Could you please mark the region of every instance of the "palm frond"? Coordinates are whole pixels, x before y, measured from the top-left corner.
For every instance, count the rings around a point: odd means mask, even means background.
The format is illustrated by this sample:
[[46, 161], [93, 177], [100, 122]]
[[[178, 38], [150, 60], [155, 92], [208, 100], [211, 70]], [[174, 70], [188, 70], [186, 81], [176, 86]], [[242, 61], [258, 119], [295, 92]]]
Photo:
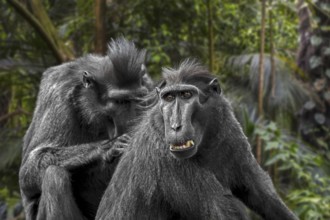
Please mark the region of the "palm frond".
[[[281, 59], [279, 57], [275, 57], [275, 85], [274, 96], [272, 96], [272, 86], [271, 65], [270, 56], [266, 55], [264, 59], [264, 110], [267, 115], [274, 119], [277, 115], [281, 114], [283, 116], [286, 114], [293, 115], [310, 97], [309, 91], [305, 88], [303, 83], [296, 79], [293, 74], [294, 70]], [[229, 93], [232, 93], [236, 97], [240, 97], [239, 103], [245, 103], [249, 112], [252, 112], [257, 103], [258, 97], [259, 67], [259, 61], [260, 57], [259, 54], [246, 54], [242, 55], [229, 57], [224, 67], [234, 73], [234, 77], [228, 80], [229, 86]]]

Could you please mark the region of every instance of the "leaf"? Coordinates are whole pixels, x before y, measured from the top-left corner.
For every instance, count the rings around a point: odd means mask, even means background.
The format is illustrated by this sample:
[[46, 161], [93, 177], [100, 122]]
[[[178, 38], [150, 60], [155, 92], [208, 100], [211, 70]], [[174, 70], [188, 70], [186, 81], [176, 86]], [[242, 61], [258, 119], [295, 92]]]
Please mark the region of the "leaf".
[[292, 168], [291, 164], [287, 163], [289, 164], [286, 164], [279, 166], [278, 170], [281, 171], [287, 170]]
[[322, 78], [321, 79], [317, 79], [313, 84], [314, 87], [317, 92], [321, 91], [326, 85], [326, 79]]
[[280, 145], [280, 143], [276, 141], [270, 141], [272, 142], [267, 142], [265, 148], [265, 150], [270, 151], [268, 150], [278, 149]]
[[319, 124], [321, 125], [325, 123], [326, 119], [324, 115], [325, 114], [318, 113], [317, 112], [314, 116], [315, 121]]
[[314, 46], [318, 46], [319, 45], [323, 42], [322, 38], [315, 35], [313, 35], [310, 40], [311, 40], [311, 44]]
[[266, 127], [272, 131], [274, 131], [278, 130], [278, 129], [275, 123], [274, 122], [270, 122], [268, 126]]
[[159, 63], [161, 59], [161, 56], [157, 55], [156, 55], [152, 56], [153, 63], [154, 62]]
[[330, 91], [328, 91], [323, 94], [324, 99], [328, 101], [329, 103], [330, 101]]
[[324, 51], [323, 52], [324, 55], [330, 55], [330, 47], [326, 47]]
[[320, 139], [316, 139], [317, 144], [322, 147], [326, 150], [328, 149], [328, 144], [324, 141]]
[[277, 162], [282, 161], [286, 159], [287, 159], [288, 155], [283, 153], [279, 153], [281, 154], [278, 154], [268, 160], [267, 161], [265, 164], [265, 166], [269, 166], [276, 163]]
[[315, 102], [311, 101], [309, 101], [304, 104], [304, 108], [307, 110], [311, 110], [314, 109], [316, 105]]
[[312, 69], [313, 69], [321, 65], [322, 63], [321, 57], [317, 56], [311, 56], [309, 60], [309, 64], [311, 68]]

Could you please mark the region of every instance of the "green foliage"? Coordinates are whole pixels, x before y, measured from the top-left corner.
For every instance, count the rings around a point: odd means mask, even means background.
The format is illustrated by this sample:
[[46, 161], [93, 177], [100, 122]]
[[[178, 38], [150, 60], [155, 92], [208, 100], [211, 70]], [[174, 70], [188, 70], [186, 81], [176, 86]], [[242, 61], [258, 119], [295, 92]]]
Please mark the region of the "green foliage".
[[2, 92], [0, 96], [0, 112], [2, 113], [0, 116], [5, 117], [0, 122], [0, 171], [0, 198], [5, 199], [9, 205], [17, 201], [19, 197], [18, 176], [18, 169], [20, 165], [22, 139], [25, 132], [31, 119], [31, 112], [33, 112], [35, 99], [37, 91], [35, 83], [37, 80], [29, 75], [24, 69], [17, 68], [10, 70], [0, 70], [0, 85]]
[[19, 193], [15, 192], [17, 193], [12, 194], [10, 190], [7, 189], [9, 188], [3, 188], [1, 189], [0, 190], [0, 201], [5, 201], [6, 204], [10, 207], [14, 206], [16, 204], [20, 201], [20, 197]]
[[[226, 0], [220, 1], [210, 0], [212, 5], [215, 48], [215, 69], [220, 75], [226, 95], [234, 101], [234, 106], [241, 110], [239, 114], [246, 133], [253, 145], [255, 135], [260, 133], [265, 143], [266, 164], [275, 170], [274, 179], [278, 187], [283, 190], [282, 183], [285, 187], [286, 201], [302, 219], [329, 219], [329, 176], [325, 168], [326, 164], [324, 155], [314, 153], [297, 138], [291, 138], [285, 134], [283, 128], [295, 131], [297, 127], [297, 110], [308, 97], [308, 92], [301, 82], [295, 78], [297, 72], [302, 80], [306, 77], [297, 67], [295, 57], [298, 45], [298, 22], [296, 0], [273, 0], [271, 5], [267, 5], [267, 12], [273, 15], [273, 24], [266, 23], [266, 52], [265, 63], [264, 100], [265, 119], [276, 121], [276, 124], [272, 123], [258, 127], [257, 124], [263, 124], [262, 119], [258, 117], [256, 109], [257, 104], [260, 22], [261, 24], [260, 0]], [[16, 113], [0, 123], [0, 197], [4, 197], [11, 206], [17, 197], [18, 187], [17, 173], [20, 162], [21, 141], [31, 119], [41, 74], [46, 68], [57, 64], [48, 46], [42, 39], [16, 11], [9, 7], [5, 0], [0, 0], [0, 116]], [[107, 14], [106, 19], [108, 39], [122, 35], [148, 50], [147, 67], [154, 79], [160, 77], [161, 67], [176, 65], [186, 57], [194, 57], [200, 59], [202, 63], [208, 63], [208, 29], [206, 0], [113, 0], [107, 2]], [[94, 0], [65, 0], [52, 1], [48, 0], [43, 3], [63, 42], [69, 47], [74, 49], [76, 57], [93, 51], [95, 26], [94, 21]], [[270, 34], [272, 28], [275, 50], [276, 81], [275, 96], [271, 98]], [[323, 139], [318, 138], [319, 146], [326, 146], [330, 136], [328, 132]], [[312, 36], [311, 43], [316, 45], [324, 41], [324, 37]], [[313, 66], [319, 66], [318, 57], [312, 57], [307, 61]], [[330, 158], [329, 149], [324, 148], [324, 154]], [[326, 70], [326, 74], [330, 79], [330, 70]], [[329, 54], [329, 47], [324, 53]], [[28, 4], [29, 0], [20, 2]], [[324, 119], [317, 117], [319, 121]]]
[[290, 178], [290, 184], [287, 185], [286, 196], [285, 198], [287, 202], [295, 212], [301, 219], [311, 219], [315, 220], [328, 219], [330, 218], [330, 178], [324, 171], [324, 167], [329, 165], [321, 156], [312, 152], [311, 149], [301, 143], [295, 138], [290, 137], [277, 127], [274, 122], [271, 122], [266, 125], [258, 127], [255, 131], [261, 137], [264, 142], [265, 148], [263, 149], [271, 155], [265, 162], [265, 166], [275, 166], [283, 179], [286, 176]]

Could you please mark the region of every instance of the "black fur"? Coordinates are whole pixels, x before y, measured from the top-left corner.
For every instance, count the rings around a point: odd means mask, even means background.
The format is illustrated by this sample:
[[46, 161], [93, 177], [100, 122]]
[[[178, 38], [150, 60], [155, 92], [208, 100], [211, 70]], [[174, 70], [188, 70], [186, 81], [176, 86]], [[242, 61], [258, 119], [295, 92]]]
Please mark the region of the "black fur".
[[[140, 97], [148, 93], [152, 86], [147, 78], [144, 66], [145, 50], [140, 51], [135, 48], [134, 44], [122, 38], [114, 41], [110, 44], [107, 56], [88, 55], [74, 61], [50, 68], [43, 74], [36, 106], [32, 121], [24, 138], [22, 162], [19, 175], [20, 187], [27, 220], [32, 219], [64, 219], [94, 219], [97, 208], [102, 195], [110, 179], [117, 161], [112, 159], [113, 147], [121, 147], [121, 140], [108, 141], [126, 132], [133, 124], [138, 114], [139, 109], [138, 105]], [[107, 162], [111, 163], [104, 166]]]
[[[251, 152], [250, 146], [237, 121], [227, 100], [220, 94], [221, 90], [217, 87], [215, 78], [204, 67], [193, 61], [187, 60], [177, 69], [164, 69], [164, 81], [153, 94], [154, 104], [145, 114], [140, 124], [136, 126], [127, 152], [123, 156], [103, 197], [98, 210], [96, 219], [100, 220], [111, 219], [247, 219], [243, 209], [235, 198], [240, 199], [248, 206], [266, 219], [297, 219], [289, 210], [277, 195], [269, 177], [259, 166]], [[173, 154], [168, 145], [183, 142], [188, 138], [195, 140], [197, 152], [187, 155]], [[196, 91], [194, 86], [198, 87], [198, 93], [188, 98], [169, 99], [166, 94], [183, 95], [182, 91]], [[173, 128], [172, 123], [180, 125]], [[190, 114], [192, 117], [187, 117], [183, 114]]]

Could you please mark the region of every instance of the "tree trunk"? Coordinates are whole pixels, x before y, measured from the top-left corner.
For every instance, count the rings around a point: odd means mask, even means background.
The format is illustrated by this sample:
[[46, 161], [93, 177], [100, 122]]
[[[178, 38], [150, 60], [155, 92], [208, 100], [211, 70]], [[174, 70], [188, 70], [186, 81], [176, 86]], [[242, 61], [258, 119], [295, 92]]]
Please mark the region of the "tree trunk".
[[[275, 97], [276, 82], [276, 78], [275, 59], [275, 46], [274, 40], [273, 15], [272, 9], [273, 5], [273, 1], [269, 0], [269, 4], [270, 10], [268, 11], [269, 25], [269, 37], [270, 51], [271, 81], [271, 92], [270, 101], [274, 101]], [[276, 162], [274, 165], [269, 167], [268, 171], [275, 185], [278, 185], [278, 165]], [[270, 153], [270, 157], [274, 157], [275, 150], [272, 150], [268, 153]]]
[[310, 89], [316, 94], [314, 101], [307, 101], [299, 113], [300, 117], [299, 128], [303, 138], [312, 145], [322, 151], [325, 151], [330, 148], [330, 65], [330, 23], [329, 14], [326, 7], [330, 4], [330, 0], [320, 0], [315, 3], [309, 2], [309, 4], [308, 4], [302, 0], [298, 3], [300, 26], [299, 24], [300, 40], [300, 44], [297, 59], [297, 64], [307, 76]]
[[[273, 14], [271, 10], [267, 13], [269, 13], [269, 33], [270, 51], [271, 71], [271, 98], [275, 98], [276, 81], [275, 60], [275, 51], [273, 33]], [[269, 0], [269, 5], [272, 6], [272, 0]]]
[[95, 47], [95, 53], [98, 53], [103, 55], [105, 54], [107, 49], [106, 44], [106, 25], [105, 21], [106, 11], [106, 0], [95, 0]]
[[207, 4], [208, 26], [208, 39], [209, 61], [209, 68], [212, 73], [214, 70], [214, 41], [213, 24], [213, 17], [212, 4], [212, 0], [207, 0]]
[[[262, 17], [261, 18], [261, 23], [260, 42], [260, 46], [259, 67], [259, 75], [258, 94], [258, 115], [259, 117], [263, 117], [263, 105], [264, 85], [264, 57], [265, 37], [265, 31], [266, 11], [266, 0], [261, 0], [262, 5], [261, 6]], [[261, 163], [262, 159], [262, 142], [261, 137], [257, 136], [256, 157], [258, 162]]]

